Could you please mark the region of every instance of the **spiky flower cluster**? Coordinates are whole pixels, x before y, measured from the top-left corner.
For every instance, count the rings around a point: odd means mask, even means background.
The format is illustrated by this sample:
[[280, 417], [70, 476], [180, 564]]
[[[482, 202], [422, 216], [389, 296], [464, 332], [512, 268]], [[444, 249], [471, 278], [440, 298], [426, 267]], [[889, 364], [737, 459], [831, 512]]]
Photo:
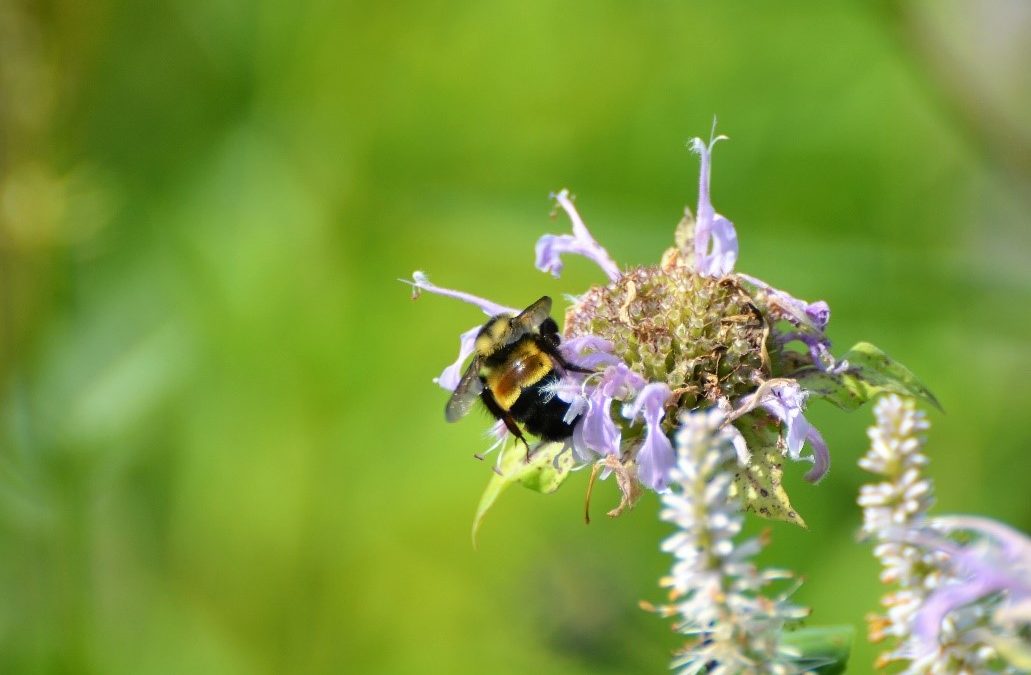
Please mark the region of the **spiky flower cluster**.
[[766, 329], [764, 318], [743, 286], [733, 276], [722, 279], [698, 275], [686, 266], [670, 265], [666, 267], [639, 267], [628, 270], [616, 281], [605, 287], [592, 287], [567, 310], [565, 328], [566, 336], [596, 335], [610, 342], [617, 357], [649, 381], [664, 382], [677, 396], [677, 407], [691, 410], [700, 404], [740, 397], [753, 390], [764, 377], [762, 352]]
[[736, 454], [722, 414], [715, 410], [684, 414], [676, 438], [677, 463], [670, 473], [670, 490], [662, 495], [663, 509], [660, 518], [675, 525], [678, 530], [662, 543], [662, 549], [676, 558], [670, 575], [659, 582], [669, 590], [670, 604], [656, 607], [645, 604], [645, 608], [676, 619], [675, 630], [691, 638], [671, 666], [682, 673], [799, 673], [798, 663], [778, 645], [784, 624], [806, 617], [808, 611], [787, 601], [794, 584], [776, 598], [761, 594], [770, 583], [791, 579], [791, 573], [779, 570], [759, 570], [750, 559], [764, 546], [759, 537], [737, 541], [744, 520], [738, 501], [730, 495]]
[[863, 486], [858, 500], [864, 514], [863, 534], [875, 541], [874, 552], [883, 565], [881, 580], [894, 588], [882, 600], [887, 613], [870, 617], [870, 637], [874, 642], [889, 640], [893, 647], [880, 656], [878, 666], [900, 663], [912, 674], [945, 673], [1022, 672], [1031, 665], [1031, 644], [1028, 640], [1031, 623], [1031, 540], [1002, 524], [984, 518], [927, 516], [934, 501], [932, 483], [921, 474], [928, 460], [922, 451], [928, 422], [912, 401], [893, 396], [882, 398], [875, 408], [877, 424], [869, 430], [871, 446], [859, 466], [885, 479], [880, 483]]

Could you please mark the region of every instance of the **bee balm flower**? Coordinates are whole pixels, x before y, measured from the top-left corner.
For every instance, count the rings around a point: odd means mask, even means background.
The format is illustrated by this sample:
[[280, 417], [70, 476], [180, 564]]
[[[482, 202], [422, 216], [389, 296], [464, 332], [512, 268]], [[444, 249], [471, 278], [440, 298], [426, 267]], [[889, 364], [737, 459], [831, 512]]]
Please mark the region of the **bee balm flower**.
[[[712, 149], [721, 136], [706, 143], [696, 138], [690, 144], [701, 160], [696, 220], [688, 210], [676, 229], [674, 243], [656, 265], [622, 268], [590, 232], [566, 189], [555, 194], [556, 203], [571, 222], [571, 234], [545, 234], [536, 244], [535, 266], [556, 277], [561, 274], [565, 254], [583, 255], [598, 265], [605, 279], [574, 298], [566, 311], [560, 350], [566, 362], [578, 368], [558, 368], [562, 377], [548, 384], [547, 393], [568, 404], [563, 421], [572, 427], [565, 445], [578, 465], [603, 463], [607, 472], [618, 465], [623, 488], [637, 481], [659, 492], [667, 487], [673, 462], [672, 435], [680, 413], [713, 408], [727, 413], [741, 469], [735, 490], [743, 491], [749, 510], [801, 523], [780, 487], [781, 456], [814, 464], [804, 478], [817, 483], [829, 470], [830, 454], [821, 434], [803, 415], [809, 397], [823, 397], [847, 409], [863, 401], [856, 392], [898, 391], [913, 387], [907, 371], [882, 355], [853, 367], [832, 357], [826, 331], [831, 313], [827, 303], [802, 301], [760, 280], [737, 272], [738, 240], [734, 225], [714, 209], [710, 195]], [[490, 316], [516, 311], [470, 294], [437, 286], [419, 271], [409, 283], [416, 289], [468, 302]], [[464, 363], [473, 354], [478, 325], [461, 334], [459, 356], [435, 381], [447, 390], [456, 388]], [[869, 373], [890, 363], [890, 373]], [[765, 430], [780, 427], [780, 440]], [[514, 361], [507, 368], [523, 368]]]

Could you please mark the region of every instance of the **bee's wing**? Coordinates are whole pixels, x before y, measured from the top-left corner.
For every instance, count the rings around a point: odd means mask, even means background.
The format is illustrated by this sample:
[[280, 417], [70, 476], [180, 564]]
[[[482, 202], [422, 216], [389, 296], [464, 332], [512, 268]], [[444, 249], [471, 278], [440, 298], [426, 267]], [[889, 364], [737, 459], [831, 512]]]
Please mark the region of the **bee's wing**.
[[483, 385], [479, 377], [481, 363], [478, 356], [469, 365], [447, 403], [445, 410], [445, 417], [448, 422], [454, 422], [465, 416], [476, 401], [483, 389]]
[[543, 296], [511, 320], [511, 330], [505, 343], [510, 344], [539, 327], [544, 321], [550, 317], [552, 306], [552, 299], [548, 296]]

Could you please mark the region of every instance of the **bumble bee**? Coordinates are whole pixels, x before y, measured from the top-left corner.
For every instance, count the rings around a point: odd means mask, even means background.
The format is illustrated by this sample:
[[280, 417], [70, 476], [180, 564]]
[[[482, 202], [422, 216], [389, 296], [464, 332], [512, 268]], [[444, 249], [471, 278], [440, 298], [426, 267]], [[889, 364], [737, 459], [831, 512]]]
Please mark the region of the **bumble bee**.
[[475, 341], [475, 355], [447, 403], [445, 413], [447, 421], [454, 422], [465, 416], [478, 397], [495, 418], [502, 421], [508, 430], [525, 445], [529, 456], [529, 445], [517, 423], [522, 423], [527, 432], [546, 441], [558, 441], [572, 436], [574, 419], [571, 424], [563, 420], [570, 406], [548, 389], [561, 378], [556, 366], [564, 370], [587, 373], [592, 371], [568, 363], [558, 349], [560, 339], [557, 323], [550, 317], [552, 299], [545, 295], [517, 315], [499, 314], [489, 319], [480, 330]]

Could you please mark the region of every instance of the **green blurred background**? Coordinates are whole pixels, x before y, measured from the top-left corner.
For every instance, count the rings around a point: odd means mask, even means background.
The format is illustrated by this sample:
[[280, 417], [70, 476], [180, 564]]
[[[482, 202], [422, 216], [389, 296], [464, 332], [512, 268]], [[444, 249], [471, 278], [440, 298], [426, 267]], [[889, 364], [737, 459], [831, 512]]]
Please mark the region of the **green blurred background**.
[[[714, 204], [739, 227], [741, 269], [834, 310], [830, 334], [840, 349], [867, 338], [913, 368], [938, 395], [948, 414], [933, 413], [930, 453], [942, 511], [980, 512], [1030, 529], [1031, 233], [1031, 9], [1023, 0], [821, 3], [544, 1], [360, 3], [315, 0], [245, 3], [228, 0], [0, 0], [0, 671], [37, 673], [662, 673], [677, 641], [667, 623], [636, 608], [639, 599], [660, 600], [657, 578], [668, 568], [654, 495], [620, 520], [582, 524], [583, 473], [550, 498], [513, 489], [490, 515], [474, 552], [468, 527], [490, 467], [471, 458], [484, 447], [485, 422], [443, 423], [443, 392], [430, 381], [454, 356], [458, 334], [483, 318], [473, 308], [433, 296], [413, 304], [397, 278], [425, 268], [435, 281], [520, 307], [542, 294], [577, 293], [603, 278], [589, 262], [574, 259], [558, 282], [533, 268], [533, 244], [541, 233], [567, 231], [564, 219], [549, 220], [549, 191], [569, 186], [595, 235], [623, 265], [658, 261], [684, 204], [695, 204], [697, 163], [684, 141], [708, 133], [714, 113], [730, 139], [715, 152]], [[855, 623], [876, 608], [877, 570], [868, 550], [854, 541], [868, 408], [848, 415], [817, 402], [810, 411], [832, 447], [833, 473], [817, 488], [801, 481], [805, 466], [790, 466], [787, 484], [810, 530], [775, 524], [766, 562], [793, 568], [808, 579], [797, 598], [815, 608], [813, 623]], [[876, 650], [859, 639], [853, 671], [868, 672]], [[597, 516], [618, 498], [608, 482], [594, 494]]]

